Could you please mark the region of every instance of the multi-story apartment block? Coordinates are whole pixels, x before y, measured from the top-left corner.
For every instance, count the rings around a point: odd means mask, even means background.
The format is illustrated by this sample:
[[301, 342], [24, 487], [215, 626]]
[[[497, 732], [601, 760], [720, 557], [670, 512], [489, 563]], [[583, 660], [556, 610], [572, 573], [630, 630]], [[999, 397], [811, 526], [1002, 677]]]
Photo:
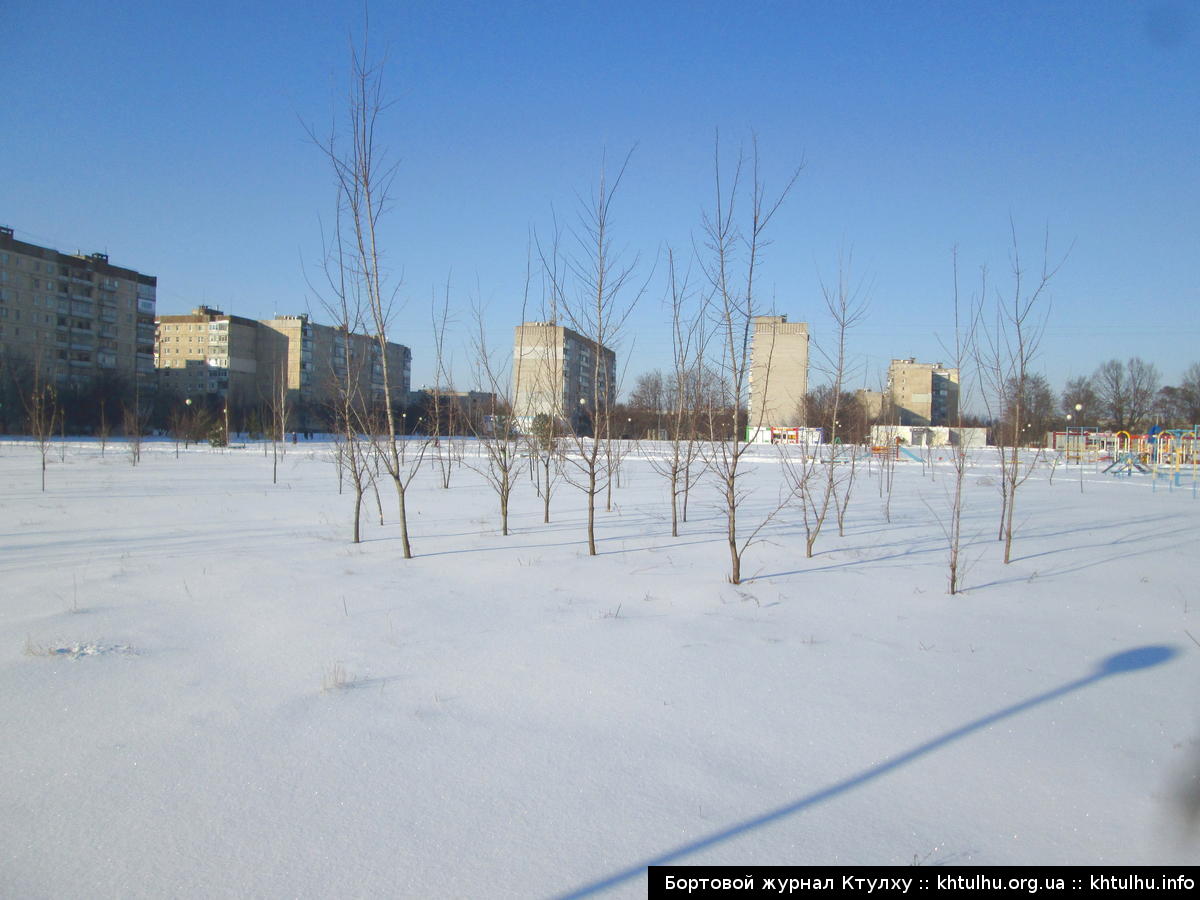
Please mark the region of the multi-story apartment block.
[[212, 393], [226, 398], [235, 406], [257, 402], [258, 383], [257, 323], [253, 320], [226, 314], [210, 307], [200, 306], [187, 315], [160, 316], [156, 323], [155, 363], [162, 385], [184, 395]]
[[[251, 405], [274, 397], [281, 386], [289, 392], [289, 401], [305, 418], [333, 405], [340, 392], [348, 389], [359, 406], [380, 401], [384, 395], [384, 368], [379, 344], [376, 338], [310, 322], [308, 315], [280, 316], [264, 321], [251, 320], [201, 306], [186, 315], [159, 317], [155, 357], [163, 385], [172, 387], [180, 394], [215, 394], [235, 406]], [[387, 367], [395, 403], [406, 401], [411, 377], [411, 353], [407, 347], [389, 341], [386, 346]]]
[[771, 427], [793, 427], [805, 424], [804, 400], [807, 393], [809, 353], [809, 336], [806, 322], [788, 323], [786, 315], [754, 317], [749, 378], [749, 413], [748, 426], [750, 430]]
[[886, 394], [899, 425], [910, 426], [948, 426], [957, 420], [959, 397], [959, 369], [942, 367], [941, 362], [934, 364], [918, 363], [915, 358], [892, 360], [888, 373]]
[[44, 376], [60, 386], [80, 386], [101, 375], [114, 374], [132, 382], [140, 376], [153, 376], [154, 328], [157, 278], [109, 263], [107, 254], [69, 254], [16, 239], [12, 227], [0, 227], [0, 355], [39, 366]]
[[551, 322], [527, 322], [515, 327], [513, 359], [513, 413], [525, 423], [541, 413], [579, 429], [599, 411], [615, 402], [616, 375], [614, 351], [587, 338], [570, 329]]
[[307, 315], [279, 316], [260, 322], [259, 357], [260, 369], [270, 373], [269, 383], [278, 383], [278, 373], [284, 373], [289, 390], [295, 391], [299, 401], [314, 408], [329, 407], [346, 388], [363, 403], [378, 403], [384, 399], [385, 365], [394, 405], [406, 402], [411, 382], [411, 352], [408, 347], [390, 341], [386, 343], [386, 356], [381, 352], [379, 341], [373, 336], [344, 331], [334, 327], [313, 323]]
[[410, 403], [422, 406], [431, 417], [436, 407], [441, 420], [441, 433], [471, 433], [480, 428], [486, 417], [502, 412], [497, 406], [498, 400], [496, 393], [472, 390], [462, 391], [424, 387], [409, 394]]

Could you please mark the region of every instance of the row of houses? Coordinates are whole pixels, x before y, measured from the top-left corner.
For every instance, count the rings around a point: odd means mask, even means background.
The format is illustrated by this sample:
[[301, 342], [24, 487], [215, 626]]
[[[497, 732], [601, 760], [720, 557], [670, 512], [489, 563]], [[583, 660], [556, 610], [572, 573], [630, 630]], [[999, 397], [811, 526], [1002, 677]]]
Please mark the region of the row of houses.
[[0, 227], [0, 356], [32, 362], [48, 385], [77, 387], [107, 374], [144, 388], [163, 387], [182, 396], [218, 396], [226, 406], [252, 406], [285, 386], [291, 402], [316, 407], [329, 403], [339, 383], [369, 403], [383, 397], [385, 369], [395, 396], [407, 397], [411, 380], [411, 350], [403, 345], [316, 323], [306, 315], [288, 315], [257, 321], [201, 305], [185, 315], [157, 315], [157, 277], [111, 263], [106, 253], [72, 254], [17, 239], [11, 227]]
[[207, 394], [219, 396], [234, 406], [250, 406], [285, 389], [296, 402], [314, 407], [329, 406], [340, 391], [347, 391], [367, 404], [383, 400], [386, 375], [395, 397], [406, 397], [411, 383], [411, 350], [391, 340], [383, 344], [375, 337], [315, 323], [306, 315], [285, 315], [266, 320], [253, 320], [201, 305], [185, 315], [158, 316], [155, 343], [155, 366], [160, 385], [182, 395]]
[[[183, 396], [218, 396], [226, 406], [251, 406], [285, 386], [294, 402], [316, 408], [329, 403], [339, 382], [344, 388], [348, 375], [355, 393], [370, 402], [382, 398], [385, 370], [394, 396], [407, 397], [411, 386], [411, 350], [406, 346], [316, 323], [304, 313], [256, 321], [202, 305], [183, 315], [157, 315], [157, 277], [112, 264], [105, 253], [70, 254], [16, 239], [11, 228], [0, 226], [0, 353], [30, 358], [56, 384], [79, 384], [106, 373], [163, 387]], [[514, 334], [511, 396], [515, 415], [528, 420], [545, 413], [578, 427], [616, 399], [616, 352], [554, 321], [519, 324]], [[749, 367], [749, 422], [768, 427], [805, 426], [810, 337], [807, 324], [774, 315], [754, 317]], [[958, 370], [911, 359], [893, 359], [884, 391], [859, 391], [859, 398], [870, 418], [916, 427], [946, 426], [955, 420], [958, 403]]]

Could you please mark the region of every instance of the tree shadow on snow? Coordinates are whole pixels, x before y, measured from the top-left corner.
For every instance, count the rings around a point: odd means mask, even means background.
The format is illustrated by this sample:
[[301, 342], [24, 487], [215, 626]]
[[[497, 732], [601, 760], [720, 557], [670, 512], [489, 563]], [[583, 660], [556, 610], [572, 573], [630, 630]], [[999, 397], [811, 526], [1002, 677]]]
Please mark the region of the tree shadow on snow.
[[648, 867], [672, 864], [687, 856], [736, 839], [755, 830], [787, 818], [849, 791], [863, 786], [951, 743], [1005, 719], [1094, 684], [1108, 677], [1158, 666], [1178, 655], [1179, 651], [1171, 646], [1156, 645], [1135, 648], [1104, 658], [1090, 674], [984, 716], [936, 737], [884, 762], [853, 775], [844, 780], [757, 816], [737, 823], [578, 887], [560, 896], [562, 900], [587, 897], [643, 875]]

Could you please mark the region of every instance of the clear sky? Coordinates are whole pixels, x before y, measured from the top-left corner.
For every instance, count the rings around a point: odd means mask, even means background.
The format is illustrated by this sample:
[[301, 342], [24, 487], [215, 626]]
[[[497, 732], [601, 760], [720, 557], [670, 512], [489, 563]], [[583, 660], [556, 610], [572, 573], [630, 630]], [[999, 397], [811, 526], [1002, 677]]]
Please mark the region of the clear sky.
[[[756, 133], [769, 190], [803, 162], [801, 178], [774, 226], [762, 278], [777, 311], [808, 323], [818, 344], [830, 334], [819, 291], [846, 254], [870, 299], [869, 318], [850, 336], [857, 383], [876, 388], [892, 356], [939, 362], [951, 322], [951, 249], [956, 246], [965, 288], [986, 263], [994, 287], [1009, 290], [1010, 218], [1027, 264], [1037, 268], [1046, 231], [1054, 257], [1071, 252], [1050, 290], [1053, 309], [1037, 367], [1056, 386], [1114, 356], [1152, 359], [1168, 384], [1200, 356], [1200, 7], [1196, 0], [1107, 2], [509, 3], [444, 1], [373, 4], [371, 43], [387, 53], [386, 92], [392, 100], [380, 139], [399, 166], [384, 245], [403, 300], [392, 337], [412, 347], [414, 387], [431, 380], [430, 298], [450, 279], [457, 381], [469, 383], [470, 303], [483, 300], [491, 343], [506, 349], [520, 315], [528, 234], [573, 219], [602, 163], [636, 148], [614, 206], [615, 244], [652, 279], [622, 347], [628, 378], [669, 362], [669, 318], [662, 304], [661, 251], [669, 244], [688, 254], [712, 194], [712, 139], [719, 128], [727, 155]], [[320, 220], [330, 218], [334, 196], [329, 168], [306, 138], [304, 122], [325, 133], [344, 107], [350, 35], [361, 33], [363, 5], [330, 0], [84, 3], [0, 0], [0, 220], [22, 239], [68, 251], [108, 251], [112, 261], [159, 277], [159, 313], [179, 314], [202, 302], [251, 318], [307, 311], [326, 322], [303, 276], [320, 258]]]

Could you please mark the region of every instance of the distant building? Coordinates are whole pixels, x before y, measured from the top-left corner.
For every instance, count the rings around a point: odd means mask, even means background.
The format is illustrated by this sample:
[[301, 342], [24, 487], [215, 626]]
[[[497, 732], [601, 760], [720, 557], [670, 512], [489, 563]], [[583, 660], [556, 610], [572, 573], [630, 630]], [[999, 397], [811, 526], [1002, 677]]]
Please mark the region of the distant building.
[[883, 418], [887, 399], [887, 395], [883, 392], [864, 389], [860, 389], [855, 392], [856, 399], [863, 416], [867, 422], [874, 422]]
[[410, 393], [409, 404], [422, 406], [429, 415], [433, 414], [436, 396], [442, 420], [439, 433], [470, 433], [480, 428], [486, 417], [499, 413], [497, 395], [491, 392], [477, 391], [458, 391], [425, 387]]
[[749, 380], [749, 414], [748, 425], [751, 430], [762, 427], [793, 427], [805, 424], [804, 402], [807, 392], [809, 353], [809, 335], [806, 323], [788, 323], [786, 315], [754, 317]]
[[981, 448], [987, 446], [987, 429], [972, 427], [961, 428], [944, 426], [873, 425], [870, 432], [870, 443], [876, 447], [934, 447], [961, 446], [967, 448]]
[[513, 374], [513, 413], [523, 421], [530, 421], [539, 414], [545, 414], [574, 428], [584, 427], [598, 411], [615, 403], [615, 352], [567, 328], [548, 322], [526, 322], [514, 329]]
[[957, 420], [959, 397], [959, 369], [942, 367], [941, 362], [934, 364], [918, 363], [915, 358], [893, 359], [889, 368], [886, 394], [897, 419], [896, 424], [910, 426], [946, 426]]
[[[253, 405], [271, 398], [281, 384], [286, 385], [290, 403], [305, 426], [311, 416], [319, 417], [332, 407], [340, 391], [349, 387], [360, 405], [380, 402], [384, 395], [384, 368], [378, 341], [373, 337], [312, 323], [307, 315], [281, 316], [259, 322], [201, 305], [187, 315], [160, 316], [158, 322], [154, 359], [162, 384], [182, 395], [213, 394], [236, 407]], [[386, 359], [395, 402], [406, 401], [411, 375], [411, 352], [403, 345], [387, 342]]]
[[160, 316], [157, 321], [154, 361], [162, 385], [184, 396], [209, 393], [226, 397], [234, 406], [258, 402], [258, 323], [250, 319], [226, 314], [202, 305], [186, 315]]
[[157, 278], [111, 264], [106, 253], [70, 254], [16, 239], [12, 227], [0, 227], [0, 356], [39, 365], [44, 375], [60, 386], [81, 386], [103, 374], [119, 375], [131, 383], [140, 376], [153, 376], [154, 330]]

